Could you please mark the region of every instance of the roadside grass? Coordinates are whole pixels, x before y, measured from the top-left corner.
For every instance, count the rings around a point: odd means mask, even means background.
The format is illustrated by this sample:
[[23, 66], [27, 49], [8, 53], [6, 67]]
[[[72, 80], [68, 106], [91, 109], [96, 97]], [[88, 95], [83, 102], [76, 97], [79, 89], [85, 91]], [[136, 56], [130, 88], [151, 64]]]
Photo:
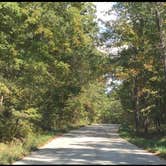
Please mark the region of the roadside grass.
[[73, 129], [77, 129], [84, 126], [70, 126], [70, 127], [60, 130], [56, 130], [51, 132], [36, 134], [29, 134], [29, 136], [24, 140], [23, 141], [19, 140], [15, 140], [11, 142], [5, 143], [0, 142], [0, 163], [1, 165], [12, 164], [13, 162], [18, 160], [29, 154], [31, 151], [35, 151], [36, 150], [40, 147], [49, 142], [53, 139]]
[[7, 143], [0, 143], [0, 164], [10, 164], [15, 161], [20, 159], [26, 155], [30, 153], [30, 151], [37, 150], [38, 147], [42, 145], [47, 141], [53, 137], [56, 136], [52, 133], [46, 133], [44, 134], [32, 134], [27, 137], [24, 141], [17, 140]]
[[151, 152], [160, 157], [166, 159], [166, 135], [165, 135], [162, 133], [160, 133], [152, 132], [148, 134], [140, 133], [139, 135], [134, 132], [127, 127], [125, 127], [122, 125], [119, 130], [120, 136], [130, 142], [138, 146], [139, 147], [143, 148], [148, 151]]

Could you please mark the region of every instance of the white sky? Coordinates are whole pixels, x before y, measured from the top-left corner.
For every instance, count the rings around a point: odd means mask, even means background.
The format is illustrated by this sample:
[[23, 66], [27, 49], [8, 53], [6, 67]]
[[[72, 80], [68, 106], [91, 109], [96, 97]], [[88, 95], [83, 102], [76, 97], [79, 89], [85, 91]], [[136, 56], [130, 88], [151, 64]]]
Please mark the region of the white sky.
[[108, 15], [108, 14], [105, 13], [105, 12], [110, 10], [112, 8], [113, 4], [117, 3], [115, 2], [92, 2], [96, 7], [96, 13], [98, 25], [100, 29], [100, 32], [102, 32], [105, 28], [104, 24], [99, 20], [103, 20], [104, 22], [109, 21], [111, 22], [111, 20], [115, 20], [116, 18], [115, 14], [112, 13]]
[[[114, 20], [116, 19], [115, 15], [111, 14], [112, 15], [106, 15], [105, 12], [112, 8], [112, 7], [115, 2], [93, 2], [96, 6], [97, 14], [96, 12], [97, 18], [98, 19], [100, 19], [104, 21]], [[112, 83], [112, 82], [116, 84], [116, 85], [120, 85], [121, 83], [121, 81], [115, 80], [113, 81], [112, 78], [109, 78], [107, 81], [106, 85], [107, 89], [106, 87], [106, 93], [108, 93], [112, 91], [113, 87], [112, 85], [108, 85], [111, 83]], [[101, 51], [108, 52], [106, 53], [111, 52], [115, 54], [117, 52], [118, 52], [119, 49], [117, 48], [111, 48], [111, 50], [107, 50], [104, 48], [97, 48]], [[98, 24], [101, 30], [103, 29], [101, 28], [105, 28], [104, 27], [99, 21]]]
[[[113, 5], [114, 4], [117, 2], [92, 2], [96, 7], [97, 13], [96, 11], [97, 19], [100, 19], [104, 21], [104, 22], [107, 21], [115, 20], [116, 18], [116, 16], [112, 13], [109, 15], [105, 14], [105, 12], [111, 9]], [[100, 32], [102, 32], [105, 28], [103, 24], [99, 21], [98, 20], [99, 29], [100, 27]], [[104, 49], [105, 45], [104, 47], [98, 47], [99, 50], [106, 53], [110, 52], [110, 50], [106, 49], [105, 47]], [[115, 53], [119, 50], [116, 48], [112, 48], [111, 47], [111, 52], [115, 52]]]
[[99, 18], [103, 20], [103, 21], [107, 21], [111, 19], [115, 19], [115, 16], [113, 15], [109, 15], [111, 16], [105, 15], [105, 13], [103, 12], [107, 11], [112, 8], [112, 5], [116, 2], [94, 2], [92, 3], [96, 5], [97, 13], [96, 12], [98, 20]]

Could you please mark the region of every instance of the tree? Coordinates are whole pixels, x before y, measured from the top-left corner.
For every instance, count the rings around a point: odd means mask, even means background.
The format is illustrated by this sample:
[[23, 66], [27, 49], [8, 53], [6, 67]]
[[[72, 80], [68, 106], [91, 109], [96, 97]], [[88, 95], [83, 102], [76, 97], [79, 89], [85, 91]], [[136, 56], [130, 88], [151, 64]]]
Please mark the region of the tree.
[[46, 3], [40, 2], [31, 3], [27, 2], [14, 3], [10, 2], [4, 2], [0, 4], [0, 17], [1, 21], [0, 32], [0, 90], [1, 120], [7, 122], [0, 124], [1, 131], [8, 131], [13, 134], [4, 136], [0, 132], [0, 138], [6, 139], [21, 138], [28, 125], [30, 127], [29, 131], [36, 132], [41, 130], [41, 129], [45, 131], [64, 127], [67, 115], [71, 116], [75, 116], [75, 112], [69, 113], [64, 111], [64, 107], [70, 98], [79, 95], [83, 86], [87, 85], [91, 81], [96, 79], [103, 74], [102, 68], [103, 68], [105, 61], [103, 55], [96, 49], [98, 28], [95, 19], [95, 8], [92, 3], [62, 2], [50, 2]]
[[[123, 86], [122, 91], [128, 94], [129, 99], [121, 98], [123, 105], [125, 105], [129, 102], [128, 108], [134, 112], [135, 124], [135, 128], [138, 133], [140, 129], [144, 128], [146, 133], [148, 131], [148, 127], [154, 120], [157, 125], [160, 129], [160, 123], [165, 115], [165, 106], [164, 102], [165, 96], [165, 87], [163, 86], [165, 81], [164, 63], [164, 59], [165, 55], [163, 41], [165, 38], [164, 33], [164, 24], [163, 24], [165, 17], [163, 13], [165, 12], [164, 3], [141, 3], [133, 2], [125, 3], [119, 2], [114, 5], [112, 11], [116, 12], [117, 16], [117, 19], [111, 23], [106, 23], [107, 30], [104, 34], [105, 39], [107, 40], [111, 38], [111, 43], [108, 45], [111, 46], [118, 47], [120, 51], [110, 59], [112, 68], [112, 73], [113, 71], [117, 78], [123, 80]], [[163, 68], [159, 67], [163, 65]]]

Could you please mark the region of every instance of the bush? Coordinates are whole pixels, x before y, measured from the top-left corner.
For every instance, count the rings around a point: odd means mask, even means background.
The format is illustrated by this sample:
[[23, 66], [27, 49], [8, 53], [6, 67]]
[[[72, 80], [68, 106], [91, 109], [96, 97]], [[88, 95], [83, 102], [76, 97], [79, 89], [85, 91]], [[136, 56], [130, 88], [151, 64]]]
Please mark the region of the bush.
[[15, 117], [13, 116], [8, 117], [10, 118], [4, 117], [3, 120], [5, 121], [1, 121], [0, 126], [0, 139], [3, 141], [11, 141], [16, 138], [22, 139], [26, 137], [27, 137], [28, 134], [32, 132], [32, 130], [28, 121], [27, 120], [23, 120]]
[[3, 110], [0, 114], [0, 137], [1, 141], [11, 141], [16, 138], [23, 139], [27, 137], [28, 135], [32, 133], [35, 128], [36, 125], [33, 125], [40, 120], [40, 117], [36, 110], [33, 108], [31, 108], [26, 110], [21, 111], [17, 111], [13, 109], [9, 111], [10, 110]]
[[22, 157], [26, 155], [32, 150], [36, 150], [38, 146], [40, 146], [44, 143], [49, 139], [53, 137], [54, 135], [53, 133], [37, 134], [31, 134], [33, 133], [29, 134], [28, 135], [24, 140], [15, 139], [9, 143], [5, 144], [6, 143], [0, 143], [0, 164], [10, 164], [15, 161], [22, 158]]

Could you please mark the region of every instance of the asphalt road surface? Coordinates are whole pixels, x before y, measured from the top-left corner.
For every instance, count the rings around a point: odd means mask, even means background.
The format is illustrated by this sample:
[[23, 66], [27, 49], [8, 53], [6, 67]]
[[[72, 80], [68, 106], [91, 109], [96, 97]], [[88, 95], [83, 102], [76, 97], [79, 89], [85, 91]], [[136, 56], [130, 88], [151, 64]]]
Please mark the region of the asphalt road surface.
[[25, 164], [32, 165], [38, 165], [65, 164], [70, 164], [99, 165], [120, 165], [124, 164], [131, 165], [166, 165], [166, 161], [146, 151], [141, 149], [134, 145], [119, 137], [118, 132], [119, 124], [97, 124], [92, 126], [83, 127], [79, 129], [70, 131], [70, 132], [60, 137], [56, 138], [49, 143], [45, 145], [21, 160], [14, 163], [13, 164], [21, 165]]

